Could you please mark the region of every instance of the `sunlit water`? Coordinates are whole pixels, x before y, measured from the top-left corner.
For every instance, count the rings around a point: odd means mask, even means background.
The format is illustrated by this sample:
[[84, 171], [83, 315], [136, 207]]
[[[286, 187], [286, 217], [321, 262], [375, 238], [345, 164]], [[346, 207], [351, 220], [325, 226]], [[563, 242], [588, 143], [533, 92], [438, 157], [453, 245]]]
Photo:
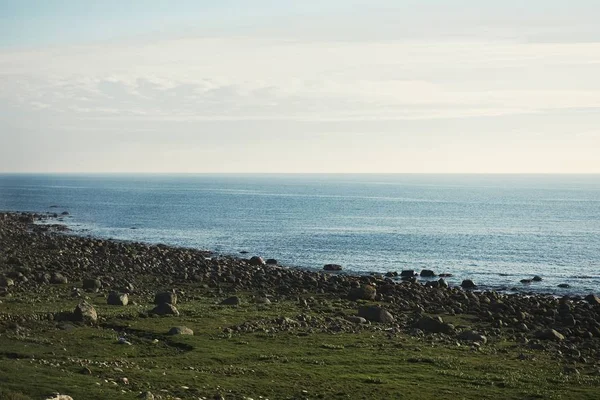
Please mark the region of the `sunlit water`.
[[[241, 251], [276, 259], [284, 265], [318, 268], [327, 263], [340, 263], [347, 271], [372, 272], [430, 269], [454, 274], [450, 281], [456, 283], [467, 277], [484, 286], [518, 288], [523, 291], [540, 291], [558, 293], [597, 293], [600, 282], [600, 175], [217, 175], [90, 175], [0, 175], [0, 209], [59, 212], [67, 209], [71, 215], [64, 220], [77, 232], [88, 235], [201, 248], [227, 254], [237, 254]], [[543, 282], [523, 286], [519, 280], [541, 275]], [[557, 289], [559, 282], [571, 285], [571, 289]]]

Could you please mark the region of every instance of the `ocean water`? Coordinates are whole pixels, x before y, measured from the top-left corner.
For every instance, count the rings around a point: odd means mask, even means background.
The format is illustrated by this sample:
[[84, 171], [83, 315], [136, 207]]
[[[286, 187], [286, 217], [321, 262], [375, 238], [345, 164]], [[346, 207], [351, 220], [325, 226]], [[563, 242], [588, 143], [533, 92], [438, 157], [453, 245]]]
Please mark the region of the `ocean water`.
[[[348, 271], [363, 273], [431, 269], [438, 273], [452, 273], [451, 284], [469, 277], [484, 288], [517, 288], [522, 292], [578, 293], [600, 292], [600, 175], [40, 175], [0, 174], [0, 210], [70, 212], [64, 220], [78, 234], [208, 249], [223, 254], [238, 254], [242, 251], [276, 260], [285, 265], [320, 269], [325, 263], [339, 263]], [[519, 280], [541, 275], [543, 282], [524, 285]], [[571, 285], [571, 289], [557, 289], [559, 282]]]

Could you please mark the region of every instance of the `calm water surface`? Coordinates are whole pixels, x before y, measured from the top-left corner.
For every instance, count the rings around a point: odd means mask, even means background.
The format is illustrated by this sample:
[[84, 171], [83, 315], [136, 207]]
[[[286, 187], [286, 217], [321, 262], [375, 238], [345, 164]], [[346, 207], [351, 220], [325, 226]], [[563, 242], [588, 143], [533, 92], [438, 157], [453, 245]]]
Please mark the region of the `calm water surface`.
[[[569, 293], [599, 292], [600, 279], [600, 175], [89, 175], [0, 175], [0, 209], [6, 210], [59, 212], [67, 209], [72, 214], [64, 221], [79, 233], [97, 236], [194, 247], [235, 254], [242, 250], [278, 260], [285, 265], [319, 268], [326, 263], [340, 263], [347, 270], [361, 272], [383, 272], [426, 268], [455, 274], [451, 282], [458, 283], [466, 276], [485, 286], [519, 288], [524, 291], [564, 292], [556, 287], [559, 283], [570, 283]], [[518, 282], [534, 275], [543, 276], [542, 282], [526, 286]]]

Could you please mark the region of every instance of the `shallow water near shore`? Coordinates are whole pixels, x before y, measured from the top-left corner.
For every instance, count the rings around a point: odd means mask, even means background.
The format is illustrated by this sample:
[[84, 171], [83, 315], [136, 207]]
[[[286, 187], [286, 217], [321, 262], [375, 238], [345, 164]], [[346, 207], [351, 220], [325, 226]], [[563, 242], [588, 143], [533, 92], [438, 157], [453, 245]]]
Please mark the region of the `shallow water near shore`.
[[[598, 292], [600, 281], [600, 175], [22, 175], [0, 175], [0, 206], [1, 210], [71, 213], [63, 219], [75, 232], [102, 237], [201, 248], [235, 255], [242, 251], [278, 259], [281, 264], [319, 269], [326, 263], [341, 263], [348, 272], [380, 272], [431, 269], [438, 273], [453, 273], [450, 283], [459, 283], [464, 278], [470, 278], [483, 287], [516, 288], [523, 292], [578, 293]], [[525, 285], [519, 280], [541, 275], [544, 281]], [[561, 283], [570, 284], [568, 289], [556, 288]]]

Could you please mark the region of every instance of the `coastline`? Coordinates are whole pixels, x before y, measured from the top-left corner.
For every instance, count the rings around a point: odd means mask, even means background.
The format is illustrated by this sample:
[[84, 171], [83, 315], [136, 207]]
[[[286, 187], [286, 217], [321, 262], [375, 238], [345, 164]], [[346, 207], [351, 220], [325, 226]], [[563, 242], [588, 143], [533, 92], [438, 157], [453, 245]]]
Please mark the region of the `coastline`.
[[[152, 299], [158, 292], [174, 293], [184, 308], [198, 301], [209, 301], [212, 307], [221, 304], [247, 305], [259, 315], [248, 320], [240, 313], [240, 323], [219, 322], [216, 332], [227, 336], [257, 333], [311, 335], [363, 335], [385, 334], [434, 343], [438, 352], [460, 343], [474, 351], [491, 351], [495, 354], [510, 342], [512, 351], [524, 353], [532, 352], [557, 359], [560, 367], [574, 369], [579, 373], [594, 376], [600, 369], [600, 301], [597, 296], [565, 296], [559, 299], [550, 295], [505, 294], [494, 291], [467, 290], [459, 287], [434, 286], [376, 275], [354, 275], [346, 273], [307, 270], [270, 265], [257, 257], [247, 259], [229, 256], [216, 256], [208, 251], [86, 237], [62, 233], [61, 224], [33, 224], [45, 214], [17, 213], [0, 213], [0, 326], [4, 331], [13, 329], [11, 324], [57, 324], [74, 323], [72, 305], [81, 301], [93, 303], [98, 307], [114, 294], [130, 296], [132, 303], [125, 307], [131, 314], [127, 316], [102, 309], [94, 326], [121, 330], [132, 335], [137, 333], [122, 322], [152, 317]], [[192, 309], [182, 308], [182, 316], [188, 325], [201, 316], [206, 322], [212, 319]], [[299, 309], [303, 316], [295, 316], [298, 311], [279, 316], [268, 311], [269, 304]], [[165, 318], [180, 318], [178, 310], [173, 316]], [[92, 291], [88, 290], [90, 281], [94, 282]], [[307, 317], [306, 313], [317, 313], [314, 317]]]

